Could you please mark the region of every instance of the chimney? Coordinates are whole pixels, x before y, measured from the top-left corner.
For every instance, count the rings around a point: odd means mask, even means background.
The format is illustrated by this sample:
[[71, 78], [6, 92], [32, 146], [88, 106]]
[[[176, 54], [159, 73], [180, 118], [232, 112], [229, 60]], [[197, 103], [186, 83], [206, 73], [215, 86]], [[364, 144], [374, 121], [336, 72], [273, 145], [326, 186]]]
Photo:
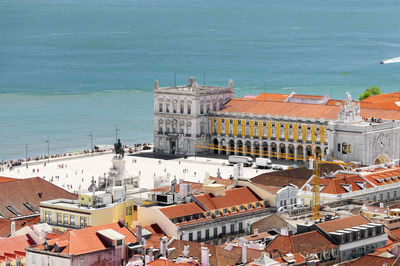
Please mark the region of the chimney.
[[160, 255], [160, 256], [164, 256], [164, 248], [165, 250], [164, 243], [163, 237], [164, 238], [163, 236], [161, 239], [160, 237], [160, 253], [159, 251]]
[[281, 233], [279, 233], [283, 236], [289, 236], [288, 229], [287, 227], [282, 227], [281, 229]]
[[258, 228], [255, 228], [253, 231], [254, 236], [255, 235], [258, 235]]
[[201, 246], [201, 265], [204, 266], [209, 266], [209, 252], [208, 248], [203, 246], [202, 248]]
[[384, 208], [384, 203], [379, 203], [380, 208]]
[[153, 247], [150, 247], [150, 248], [147, 255], [145, 257], [145, 265], [146, 265], [154, 260], [153, 251]]
[[11, 235], [15, 233], [16, 229], [15, 221], [12, 221], [11, 224]]
[[186, 243], [184, 245], [183, 255], [186, 257], [190, 256], [189, 255], [189, 245], [190, 244]]
[[245, 264], [246, 264], [247, 260], [247, 248], [245, 243], [242, 243], [242, 263]]
[[140, 246], [143, 243], [142, 238], [142, 228], [141, 224], [137, 224], [136, 227], [136, 236], [137, 240], [139, 243]]
[[167, 256], [168, 243], [167, 245], [168, 238], [166, 237], [162, 237], [161, 240], [163, 243], [163, 245], [162, 256], [166, 258]]

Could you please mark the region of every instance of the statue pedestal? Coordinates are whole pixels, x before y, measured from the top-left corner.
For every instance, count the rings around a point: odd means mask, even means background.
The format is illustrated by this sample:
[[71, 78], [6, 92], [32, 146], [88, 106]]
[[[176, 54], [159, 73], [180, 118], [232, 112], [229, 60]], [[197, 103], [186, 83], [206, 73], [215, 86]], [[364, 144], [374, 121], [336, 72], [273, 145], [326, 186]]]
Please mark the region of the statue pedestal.
[[113, 170], [116, 170], [116, 175], [123, 175], [125, 172], [125, 165], [126, 161], [123, 159], [125, 158], [115, 157], [112, 160]]

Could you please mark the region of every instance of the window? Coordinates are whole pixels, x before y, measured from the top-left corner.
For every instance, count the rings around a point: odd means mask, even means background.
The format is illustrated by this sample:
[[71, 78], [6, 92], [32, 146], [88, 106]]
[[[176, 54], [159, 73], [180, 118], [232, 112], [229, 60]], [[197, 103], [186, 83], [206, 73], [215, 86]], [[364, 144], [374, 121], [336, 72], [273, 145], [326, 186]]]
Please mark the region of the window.
[[247, 206], [247, 209], [251, 209], [252, 208], [252, 204], [250, 202]]
[[397, 191], [394, 191], [394, 197], [396, 200], [397, 196]]
[[288, 205], [287, 204], [286, 200], [284, 200], [284, 206]]
[[163, 112], [163, 103], [159, 103], [159, 112]]
[[166, 103], [166, 112], [169, 113], [170, 111], [169, 107], [169, 103]]
[[70, 227], [74, 227], [75, 225], [75, 215], [70, 215]]
[[183, 114], [184, 112], [184, 105], [182, 102], [180, 105], [180, 114]]
[[62, 214], [61, 213], [57, 213], [57, 224], [60, 225], [62, 224]]
[[390, 198], [390, 192], [387, 192], [387, 200], [391, 199]]
[[207, 229], [205, 231], [205, 236], [206, 240], [208, 240], [210, 236], [210, 231], [211, 230]]
[[244, 206], [242, 205], [240, 205], [240, 211], [243, 211], [244, 210]]
[[224, 214], [227, 214], [227, 208], [224, 208], [223, 211]]
[[189, 103], [187, 106], [187, 114], [191, 114], [191, 106]]
[[200, 241], [201, 239], [201, 231], [197, 231], [197, 241]]
[[68, 225], [68, 214], [63, 214], [63, 221], [64, 225]]
[[200, 105], [200, 114], [203, 114], [204, 112], [203, 108], [204, 110], [204, 107], [202, 103]]
[[206, 217], [210, 217], [210, 212], [208, 210], [206, 213]]
[[238, 120], [238, 125], [241, 125], [241, 120]]
[[382, 203], [383, 199], [383, 193], [380, 193], [380, 200]]
[[121, 246], [123, 241], [122, 240], [122, 239], [116, 241], [116, 246]]
[[226, 233], [226, 226], [222, 226], [222, 234], [225, 235]]
[[215, 210], [215, 215], [218, 216], [219, 214], [219, 210]]
[[256, 202], [255, 206], [256, 204], [256, 208], [259, 208], [260, 207], [260, 203], [258, 202]]
[[50, 211], [45, 211], [45, 222], [51, 224], [52, 222], [52, 216], [51, 218], [52, 214]]
[[218, 235], [218, 228], [214, 228], [214, 237], [217, 237]]
[[193, 241], [193, 233], [191, 233], [193, 232], [189, 233], [189, 241]]
[[341, 146], [342, 145], [338, 144], [338, 152], [342, 151], [341, 150]]
[[232, 213], [236, 211], [236, 208], [235, 207], [231, 207], [231, 211]]
[[80, 228], [83, 228], [87, 226], [87, 218], [83, 216], [80, 216]]
[[235, 232], [235, 225], [233, 224], [231, 224], [230, 228], [230, 232], [233, 233]]
[[243, 230], [243, 222], [239, 222], [239, 232], [242, 232]]

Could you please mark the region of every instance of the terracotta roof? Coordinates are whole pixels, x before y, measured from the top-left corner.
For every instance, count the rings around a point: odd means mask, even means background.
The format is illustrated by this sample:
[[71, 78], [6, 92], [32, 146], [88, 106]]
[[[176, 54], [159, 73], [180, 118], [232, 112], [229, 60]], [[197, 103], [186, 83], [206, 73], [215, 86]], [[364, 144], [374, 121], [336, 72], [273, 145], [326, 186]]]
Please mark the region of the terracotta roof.
[[205, 211], [197, 205], [197, 204], [193, 202], [191, 203], [186, 203], [163, 208], [160, 208], [160, 211], [166, 216], [171, 219], [172, 218], [181, 217], [202, 213]]
[[234, 182], [235, 184], [235, 180], [229, 179], [220, 178], [216, 177], [211, 177], [210, 175], [209, 179], [215, 184], [220, 184], [225, 186], [226, 187], [227, 187], [233, 184]]
[[364, 179], [361, 177], [357, 175], [345, 174], [338, 174], [333, 177], [325, 178], [321, 178], [321, 185], [319, 186], [323, 187], [321, 191], [321, 193], [333, 194], [341, 194], [349, 192], [346, 188], [349, 185], [351, 185], [351, 191], [356, 191], [363, 190], [364, 188], [362, 188], [364, 183], [365, 183], [365, 190], [366, 189], [374, 187]]
[[[107, 229], [111, 229], [125, 236], [126, 236], [125, 243], [136, 243], [136, 237], [124, 226], [120, 226], [119, 223], [113, 223], [109, 224], [91, 227], [91, 226], [81, 229], [72, 231], [71, 229], [65, 233], [54, 239], [48, 240], [48, 244], [52, 245], [56, 243], [61, 244], [66, 247], [59, 253], [75, 255], [84, 254], [106, 249], [107, 245], [99, 236], [96, 231]], [[43, 244], [34, 248], [44, 250], [44, 245]]]
[[[26, 219], [14, 220], [15, 224], [15, 227], [16, 231], [26, 226], [30, 226], [36, 224], [40, 222], [40, 216], [37, 216], [32, 218]], [[12, 221], [8, 219], [0, 219], [0, 237], [9, 237], [11, 234], [11, 223]]]
[[15, 180], [15, 178], [6, 177], [0, 176], [0, 184], [2, 182], [6, 182]]
[[286, 100], [289, 96], [289, 94], [283, 94], [265, 93], [261, 93], [257, 96], [256, 96], [255, 100], [262, 101], [282, 101]]
[[[33, 206], [38, 212], [39, 208], [40, 202], [60, 198], [73, 199], [77, 199], [77, 195], [69, 192], [51, 183], [46, 181], [39, 177], [32, 177], [34, 178], [21, 179], [17, 179], [10, 181], [0, 183], [0, 215], [6, 218], [17, 218], [23, 216], [37, 214], [37, 212], [30, 210], [25, 203], [27, 202]], [[7, 208], [7, 206], [12, 206], [20, 215], [14, 213]]]
[[[294, 168], [286, 170], [271, 172], [262, 174], [255, 177], [251, 179], [251, 182], [258, 184], [269, 186], [279, 187], [283, 187], [284, 185], [291, 184], [295, 185], [300, 188], [311, 178], [312, 174], [312, 170], [310, 170], [305, 167], [300, 167], [298, 168]], [[343, 170], [342, 166], [330, 164], [321, 164], [321, 173], [327, 173], [334, 172], [338, 170]]]
[[392, 92], [394, 93], [389, 93], [377, 95], [372, 95], [360, 101], [360, 106], [363, 107], [382, 109], [400, 110], [400, 108], [396, 103], [396, 102], [400, 102], [400, 92]]
[[337, 219], [321, 223], [316, 224], [316, 227], [317, 226], [323, 230], [328, 233], [330, 232], [334, 232], [338, 230], [342, 230], [344, 229], [369, 223], [370, 221], [361, 215], [356, 215], [352, 216], [346, 217], [339, 219]]
[[25, 235], [20, 235], [22, 236], [16, 236], [9, 238], [0, 239], [0, 255], [4, 257], [4, 253], [15, 254], [15, 252], [25, 252], [25, 248], [36, 244], [32, 239]]
[[[330, 105], [332, 104], [323, 105], [299, 103], [294, 103], [278, 101], [279, 102], [271, 101], [260, 101], [256, 100], [235, 98], [228, 102], [221, 111], [225, 113], [239, 113], [258, 114], [293, 117], [298, 118], [308, 118], [332, 120], [336, 120], [340, 109], [340, 105]], [[371, 118], [372, 117], [391, 120], [400, 120], [400, 112], [397, 110], [389, 110], [374, 108], [366, 108], [361, 107], [361, 111], [360, 113], [361, 117]]]
[[[396, 178], [400, 175], [400, 167], [395, 167], [397, 168], [386, 168], [376, 169], [375, 171], [371, 172], [362, 172], [361, 174], [375, 185], [379, 186], [387, 184], [397, 183], [400, 182], [400, 178]], [[391, 177], [396, 177], [394, 178]]]
[[[246, 257], [247, 261], [252, 261], [260, 257], [263, 253], [263, 251], [251, 248], [246, 248]], [[234, 253], [242, 257], [242, 247], [238, 246], [233, 246], [230, 252]]]
[[192, 262], [179, 263], [173, 262], [169, 260], [161, 258], [158, 259], [153, 261], [146, 264], [146, 265], [159, 266], [170, 266], [179, 265], [183, 266], [196, 265], [200, 265], [200, 264], [194, 261]]
[[282, 227], [287, 227], [288, 223], [283, 219], [277, 215], [273, 214], [271, 215], [253, 223], [251, 226], [251, 231], [254, 235], [254, 229], [258, 229], [259, 234], [261, 234], [270, 230], [274, 229], [278, 231], [279, 232]]
[[317, 231], [312, 231], [310, 232], [288, 236], [278, 235], [266, 248], [267, 252], [271, 253], [277, 250], [282, 254], [293, 253], [300, 253], [304, 255], [317, 252], [323, 251], [329, 249], [336, 248], [338, 245], [333, 244], [320, 233]]
[[218, 246], [200, 243], [195, 242], [191, 242], [180, 240], [173, 239], [175, 240], [167, 247], [172, 248], [176, 248], [169, 254], [168, 258], [178, 257], [183, 254], [184, 246], [185, 242], [189, 244], [189, 254], [198, 259], [201, 260], [201, 246], [208, 247], [210, 256], [209, 261], [210, 265], [234, 265], [241, 261], [241, 256], [230, 252]]
[[394, 265], [394, 263], [396, 260], [396, 258], [388, 258], [371, 255], [369, 255], [367, 254], [353, 261], [347, 263], [349, 264], [346, 265], [356, 266], [375, 265], [385, 265], [389, 266]]
[[230, 189], [225, 191], [225, 195], [216, 197], [211, 194], [206, 194], [195, 196], [197, 200], [201, 202], [204, 206], [210, 210], [218, 209], [223, 208], [239, 205], [245, 204], [258, 201], [262, 199], [246, 187], [242, 187], [240, 188], [236, 188]]

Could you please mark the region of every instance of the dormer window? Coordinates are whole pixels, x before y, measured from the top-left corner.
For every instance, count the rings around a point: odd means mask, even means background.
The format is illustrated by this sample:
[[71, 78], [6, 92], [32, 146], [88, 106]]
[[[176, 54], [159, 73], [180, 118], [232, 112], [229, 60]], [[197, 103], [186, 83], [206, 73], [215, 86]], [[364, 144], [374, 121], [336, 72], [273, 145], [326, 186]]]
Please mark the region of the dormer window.
[[361, 189], [365, 189], [366, 187], [366, 182], [356, 182], [356, 183], [359, 187]]
[[218, 216], [219, 214], [219, 210], [215, 210], [215, 215]]
[[231, 211], [232, 213], [236, 211], [236, 208], [235, 207], [231, 207]]
[[228, 211], [227, 208], [224, 208], [223, 210], [223, 214], [227, 214]]
[[341, 185], [346, 192], [351, 192], [352, 190], [352, 185], [350, 184], [341, 184]]
[[259, 208], [260, 206], [260, 202], [256, 202], [255, 206], [257, 207], [255, 208]]
[[244, 206], [242, 205], [240, 205], [239, 210], [242, 211], [244, 210]]
[[210, 212], [208, 212], [210, 211], [206, 212], [206, 217], [210, 217]]
[[252, 208], [252, 204], [250, 202], [247, 206], [247, 208], [248, 210]]

